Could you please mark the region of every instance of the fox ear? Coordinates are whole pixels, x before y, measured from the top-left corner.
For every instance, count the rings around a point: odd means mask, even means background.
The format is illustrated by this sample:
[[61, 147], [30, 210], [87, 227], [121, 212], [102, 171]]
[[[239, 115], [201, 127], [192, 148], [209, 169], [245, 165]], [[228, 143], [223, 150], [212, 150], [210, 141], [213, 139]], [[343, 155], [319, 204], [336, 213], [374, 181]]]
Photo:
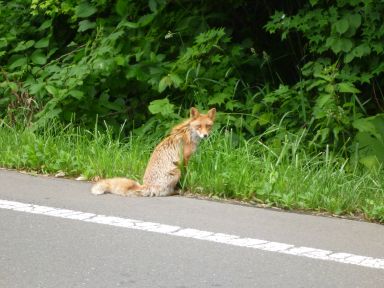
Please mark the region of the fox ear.
[[213, 121], [214, 121], [216, 113], [216, 109], [214, 108], [213, 108], [209, 110], [207, 114], [209, 118]]
[[198, 110], [194, 107], [193, 106], [190, 110], [190, 118], [193, 118], [194, 119], [200, 116], [200, 114]]

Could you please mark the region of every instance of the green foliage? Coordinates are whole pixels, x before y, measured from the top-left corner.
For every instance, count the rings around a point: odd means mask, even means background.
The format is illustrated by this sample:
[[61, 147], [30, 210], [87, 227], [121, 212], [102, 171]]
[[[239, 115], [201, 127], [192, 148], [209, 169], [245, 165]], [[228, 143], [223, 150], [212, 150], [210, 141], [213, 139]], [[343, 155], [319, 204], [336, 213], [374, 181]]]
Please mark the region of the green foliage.
[[[380, 156], [382, 152], [375, 141], [380, 141], [381, 137], [378, 130], [372, 128], [371, 116], [383, 112], [384, 96], [380, 89], [383, 82], [384, 66], [380, 64], [384, 59], [384, 33], [383, 18], [384, 6], [381, 1], [368, 1], [364, 0], [348, 1], [339, 0], [331, 4], [326, 1], [310, 1], [311, 5], [303, 5], [295, 15], [287, 15], [283, 12], [276, 12], [265, 27], [271, 34], [280, 31], [282, 39], [288, 39], [295, 31], [307, 44], [299, 50], [305, 58], [305, 64], [301, 66], [301, 81], [291, 87], [290, 92], [294, 97], [286, 97], [288, 102], [293, 101], [297, 96], [303, 94], [307, 104], [302, 110], [307, 112], [305, 118], [303, 113], [296, 113], [304, 123], [308, 123], [315, 133], [311, 143], [319, 147], [329, 144], [346, 152], [364, 155], [359, 161], [367, 166], [372, 167], [373, 159], [382, 160]], [[350, 145], [352, 139], [355, 144], [361, 142], [362, 146]], [[360, 154], [350, 147], [363, 150]], [[369, 141], [367, 137], [374, 139]]]
[[[381, 87], [383, 83], [384, 24], [384, 4], [377, 0], [333, 1], [309, 1], [257, 3], [242, 0], [208, 1], [181, 1], [151, 0], [146, 1], [76, 0], [14, 0], [0, 2], [0, 116], [13, 125], [20, 124], [39, 129], [56, 120], [64, 123], [75, 122], [87, 128], [93, 128], [97, 119], [104, 121], [118, 134], [121, 123], [126, 123], [124, 134], [138, 127], [141, 134], [148, 135], [156, 131], [160, 134], [171, 127], [193, 104], [204, 110], [213, 105], [220, 111], [218, 122], [228, 124], [235, 132], [239, 140], [262, 134], [268, 127], [276, 125], [282, 129], [299, 135], [304, 131], [302, 143], [310, 153], [328, 149], [369, 167], [377, 166], [372, 159], [381, 163], [381, 129], [371, 127], [384, 111], [384, 99]], [[284, 133], [263, 134], [263, 141], [278, 151], [284, 146]]]
[[[369, 220], [384, 223], [384, 185], [383, 168], [366, 172], [359, 167], [349, 172], [346, 160], [326, 152], [315, 156], [308, 156], [302, 145], [304, 134], [297, 136], [278, 127], [271, 127], [264, 134], [284, 134], [284, 143], [279, 151], [261, 141], [265, 135], [261, 135], [245, 140], [238, 140], [228, 126], [221, 130], [215, 131], [208, 140], [202, 142], [192, 159], [180, 183], [182, 190], [216, 197], [243, 200], [269, 207], [276, 206], [285, 209], [295, 209], [340, 215], [363, 217]], [[54, 175], [60, 170], [67, 176], [75, 177], [82, 175], [89, 179], [99, 176], [104, 177], [120, 176], [129, 177], [141, 181], [143, 173], [153, 147], [159, 142], [160, 138], [148, 136], [142, 137], [134, 132], [128, 137], [116, 137], [109, 126], [104, 126], [102, 131], [97, 126], [90, 130], [83, 129], [71, 124], [65, 126], [54, 122], [36, 132], [29, 129], [16, 129], [0, 125], [0, 166]], [[124, 130], [123, 125], [118, 131]]]

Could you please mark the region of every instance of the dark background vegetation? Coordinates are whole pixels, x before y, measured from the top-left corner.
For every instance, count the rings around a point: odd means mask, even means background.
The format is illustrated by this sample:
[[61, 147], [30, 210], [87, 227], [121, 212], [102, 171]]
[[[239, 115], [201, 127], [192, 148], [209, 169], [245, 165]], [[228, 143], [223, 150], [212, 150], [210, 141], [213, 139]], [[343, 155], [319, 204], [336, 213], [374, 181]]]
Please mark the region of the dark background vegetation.
[[290, 135], [301, 135], [303, 149], [311, 154], [326, 150], [371, 169], [380, 165], [384, 160], [384, 98], [382, 89], [384, 65], [384, 2], [377, 0], [248, 1], [240, 0], [206, 1], [166, 0], [78, 0], [13, 0], [0, 2], [0, 119], [8, 125], [28, 127], [37, 130], [54, 121], [76, 124], [86, 128], [93, 128], [96, 121], [103, 121], [118, 131], [123, 123], [127, 133], [136, 127], [138, 133], [147, 134], [164, 131], [186, 114], [186, 110], [193, 105], [203, 109], [214, 106], [220, 112], [218, 122], [231, 128], [240, 139], [259, 135], [272, 126], [280, 127], [275, 133], [266, 133], [263, 140], [276, 150], [282, 147], [289, 131]]

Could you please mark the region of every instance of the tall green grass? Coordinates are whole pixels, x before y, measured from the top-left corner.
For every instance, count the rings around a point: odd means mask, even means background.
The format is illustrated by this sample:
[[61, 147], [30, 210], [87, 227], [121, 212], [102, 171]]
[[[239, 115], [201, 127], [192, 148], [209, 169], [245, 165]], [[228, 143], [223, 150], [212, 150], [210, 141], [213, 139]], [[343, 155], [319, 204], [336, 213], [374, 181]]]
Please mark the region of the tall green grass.
[[[191, 161], [180, 182], [182, 190], [214, 197], [234, 199], [295, 210], [307, 210], [338, 215], [362, 216], [369, 220], [384, 223], [384, 176], [383, 169], [367, 171], [328, 151], [315, 155], [306, 154], [301, 141], [303, 135], [294, 135], [286, 134], [279, 145], [266, 144], [261, 141], [263, 135], [247, 140], [241, 140], [229, 131], [224, 129], [214, 133], [207, 141], [203, 141]], [[0, 166], [10, 168], [53, 174], [63, 170], [69, 177], [83, 175], [89, 179], [99, 177], [125, 176], [141, 181], [147, 161], [154, 146], [161, 140], [157, 137], [146, 137], [134, 135], [124, 138], [118, 136], [107, 128], [101, 132], [96, 128], [92, 132], [69, 125], [65, 127], [58, 125], [35, 132], [7, 127], [3, 125], [0, 129]]]

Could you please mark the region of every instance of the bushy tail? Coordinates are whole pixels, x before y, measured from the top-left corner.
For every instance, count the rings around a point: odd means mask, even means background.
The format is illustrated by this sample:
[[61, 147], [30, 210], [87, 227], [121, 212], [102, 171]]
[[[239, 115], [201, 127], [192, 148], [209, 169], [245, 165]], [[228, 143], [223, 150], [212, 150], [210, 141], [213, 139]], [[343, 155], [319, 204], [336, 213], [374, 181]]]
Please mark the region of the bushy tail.
[[137, 182], [133, 180], [125, 178], [111, 178], [107, 179], [101, 180], [94, 185], [91, 190], [91, 193], [95, 195], [100, 195], [106, 193], [111, 193], [126, 196], [140, 196], [143, 186]]

